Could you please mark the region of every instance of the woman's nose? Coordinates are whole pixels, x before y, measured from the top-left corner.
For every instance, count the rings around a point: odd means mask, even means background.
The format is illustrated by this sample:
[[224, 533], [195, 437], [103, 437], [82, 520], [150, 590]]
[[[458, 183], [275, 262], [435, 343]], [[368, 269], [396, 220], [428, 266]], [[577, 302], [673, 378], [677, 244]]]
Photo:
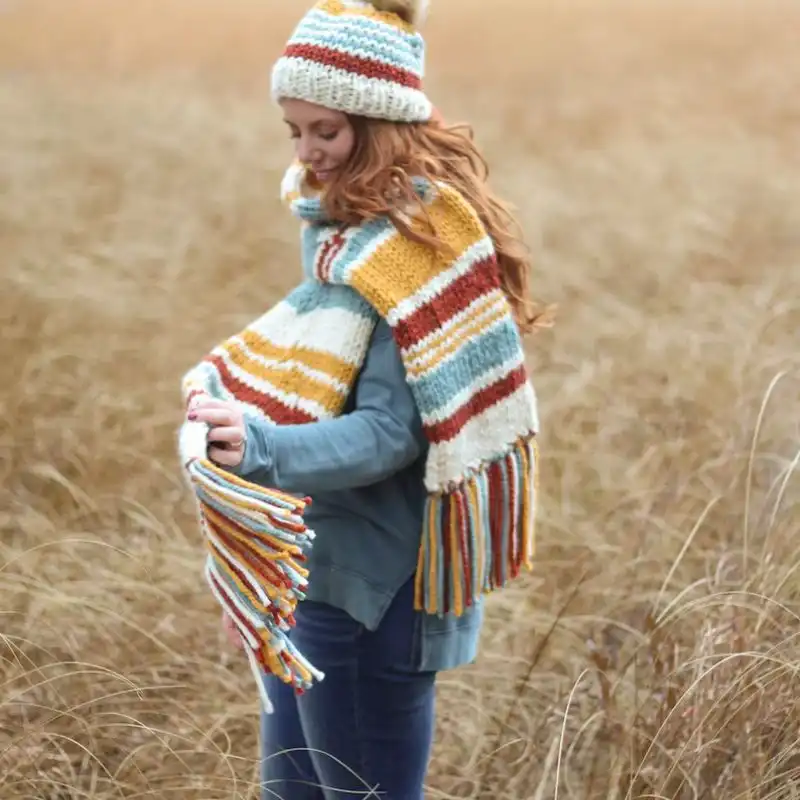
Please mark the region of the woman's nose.
[[296, 150], [298, 159], [303, 163], [308, 164], [312, 162], [314, 157], [314, 149], [309, 141], [302, 138], [297, 141], [297, 150]]

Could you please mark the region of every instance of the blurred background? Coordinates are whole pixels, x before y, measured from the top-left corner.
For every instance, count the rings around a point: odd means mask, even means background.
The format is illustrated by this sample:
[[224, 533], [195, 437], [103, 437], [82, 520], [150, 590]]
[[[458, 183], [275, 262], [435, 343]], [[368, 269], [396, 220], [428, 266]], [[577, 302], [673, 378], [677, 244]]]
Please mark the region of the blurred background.
[[[527, 351], [541, 405], [542, 492], [536, 570], [502, 595], [491, 598], [479, 661], [441, 677], [437, 736], [429, 783], [430, 798], [681, 798], [797, 798], [800, 794], [800, 626], [800, 291], [800, 7], [788, 1], [435, 0], [427, 27], [429, 92], [448, 120], [469, 120], [490, 162], [492, 185], [516, 205], [533, 253], [535, 296], [559, 307], [557, 326], [532, 338]], [[0, 792], [2, 800], [76, 800], [86, 798], [257, 798], [257, 700], [249, 670], [221, 640], [218, 610], [202, 578], [202, 545], [175, 455], [180, 375], [208, 348], [269, 305], [297, 281], [297, 228], [277, 199], [292, 145], [268, 96], [269, 69], [305, 5], [271, 0], [5, 0], [0, 8]]]

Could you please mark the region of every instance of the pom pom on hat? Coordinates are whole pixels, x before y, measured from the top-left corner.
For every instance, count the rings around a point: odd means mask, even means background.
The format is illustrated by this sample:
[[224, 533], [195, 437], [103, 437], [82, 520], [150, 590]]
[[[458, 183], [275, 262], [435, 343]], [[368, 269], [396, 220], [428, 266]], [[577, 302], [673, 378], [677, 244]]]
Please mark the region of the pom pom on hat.
[[407, 23], [419, 29], [426, 21], [429, 7], [429, 0], [367, 0], [376, 10], [395, 14]]
[[271, 91], [273, 99], [295, 98], [353, 115], [409, 123], [430, 121], [433, 106], [423, 91], [425, 43], [417, 28], [427, 16], [428, 0], [318, 0], [297, 25], [272, 71]]

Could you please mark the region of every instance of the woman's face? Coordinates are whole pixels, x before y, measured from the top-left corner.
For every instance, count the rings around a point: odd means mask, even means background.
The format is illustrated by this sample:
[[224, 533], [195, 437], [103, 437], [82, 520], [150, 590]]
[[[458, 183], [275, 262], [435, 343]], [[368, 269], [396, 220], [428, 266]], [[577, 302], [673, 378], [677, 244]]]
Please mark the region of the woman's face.
[[318, 182], [323, 183], [330, 181], [338, 169], [346, 163], [352, 152], [355, 142], [355, 135], [353, 127], [347, 115], [342, 112], [325, 108], [302, 100], [288, 98], [284, 98], [279, 101], [284, 113], [284, 120], [289, 127], [299, 161], [310, 168]]

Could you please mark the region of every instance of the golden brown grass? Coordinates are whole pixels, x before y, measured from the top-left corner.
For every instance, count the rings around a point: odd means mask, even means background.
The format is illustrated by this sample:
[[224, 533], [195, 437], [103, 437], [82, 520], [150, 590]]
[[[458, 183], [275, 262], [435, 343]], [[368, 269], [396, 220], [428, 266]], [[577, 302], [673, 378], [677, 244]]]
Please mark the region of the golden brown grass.
[[[800, 798], [800, 486], [796, 468], [800, 443], [800, 114], [799, 11], [781, 2], [462, 2], [439, 0], [429, 27], [431, 90], [447, 116], [471, 119], [493, 165], [495, 185], [516, 202], [536, 255], [536, 293], [561, 307], [558, 327], [532, 340], [529, 354], [542, 404], [543, 497], [536, 572], [492, 601], [479, 662], [441, 677], [438, 735], [429, 781], [431, 798]], [[290, 145], [265, 97], [268, 67], [298, 11], [293, 3], [28, 1], [0, 9], [0, 387], [0, 796], [3, 800], [255, 797], [257, 700], [248, 671], [221, 646], [217, 611], [201, 578], [201, 545], [174, 456], [179, 374], [207, 347], [261, 310], [294, 282], [297, 232], [275, 197]]]

